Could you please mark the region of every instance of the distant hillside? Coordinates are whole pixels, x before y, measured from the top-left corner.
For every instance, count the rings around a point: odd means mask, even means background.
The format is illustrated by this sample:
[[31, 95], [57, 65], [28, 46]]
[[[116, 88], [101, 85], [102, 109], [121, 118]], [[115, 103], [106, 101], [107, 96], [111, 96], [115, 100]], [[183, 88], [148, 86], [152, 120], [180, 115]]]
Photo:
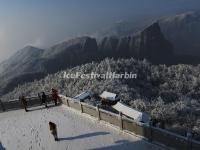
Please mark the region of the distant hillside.
[[200, 56], [200, 12], [188, 12], [169, 17], [164, 18], [159, 21], [159, 23], [164, 34], [167, 39], [174, 45], [175, 53], [181, 55], [187, 55], [196, 56]]
[[91, 60], [96, 60], [98, 56], [98, 49], [96, 41], [97, 40], [89, 37], [78, 37], [80, 38], [71, 39], [71, 40], [60, 43], [46, 50], [45, 51], [42, 56], [42, 59], [44, 59], [44, 66], [48, 73], [56, 72], [56, 71], [60, 70], [65, 69], [68, 67], [72, 67], [89, 62], [93, 61]]
[[[95, 79], [69, 79], [63, 78], [63, 71], [48, 76], [41, 80], [30, 83], [27, 83], [18, 87], [13, 91], [3, 96], [4, 100], [12, 99], [17, 97], [22, 93], [28, 96], [37, 94], [38, 92], [45, 91], [49, 91], [53, 87], [58, 89], [60, 93], [73, 97], [78, 94], [86, 90], [90, 90], [95, 93], [100, 94], [105, 90], [119, 94], [121, 100], [125, 103], [133, 107], [142, 111], [146, 111], [150, 113], [152, 117], [157, 119], [157, 120], [166, 122], [167, 126], [165, 127], [171, 130], [179, 131], [183, 134], [187, 130], [188, 126], [191, 126], [192, 130], [200, 134], [199, 124], [200, 120], [199, 106], [200, 108], [200, 79], [199, 75], [200, 65], [196, 66], [186, 65], [176, 65], [168, 67], [165, 65], [152, 65], [145, 61], [137, 61], [133, 59], [121, 59], [117, 60], [111, 59], [106, 59], [98, 63], [90, 63], [66, 70], [65, 71], [70, 74], [78, 72], [81, 74], [85, 73], [86, 74], [92, 72], [102, 74], [109, 72], [121, 73], [128, 72], [136, 73], [139, 77], [136, 79], [103, 79], [99, 78]], [[89, 103], [95, 104], [95, 101], [89, 101]]]
[[162, 34], [158, 23], [155, 23], [150, 26], [134, 35], [126, 37], [117, 38], [107, 37], [102, 40], [98, 45], [96, 39], [88, 37], [81, 37], [69, 40], [58, 44], [48, 49], [44, 50], [32, 47], [26, 47], [15, 54], [10, 58], [2, 63], [0, 66], [0, 92], [1, 90], [0, 96], [14, 89], [18, 84], [22, 84], [26, 82], [41, 78], [48, 74], [54, 73], [61, 70], [94, 61], [99, 61], [107, 57], [120, 58], [128, 58], [133, 57], [137, 59], [142, 59], [146, 58], [153, 63], [165, 63], [167, 64], [172, 62], [173, 56], [173, 49], [172, 45], [168, 42]]
[[[37, 48], [29, 46], [20, 50], [7, 60], [1, 63], [0, 66], [0, 95], [7, 92], [11, 90], [19, 84], [28, 81], [34, 81], [34, 79], [38, 79], [45, 76], [44, 69], [42, 65], [41, 66], [41, 62], [40, 58], [44, 50]], [[34, 72], [35, 75], [33, 76], [30, 75]]]
[[[95, 37], [99, 39], [103, 39], [105, 37], [121, 37], [128, 36], [134, 34], [134, 33], [144, 29], [152, 23], [152, 20], [159, 22], [162, 32], [165, 37], [174, 47], [174, 53], [177, 55], [183, 55], [183, 57], [181, 58], [179, 57], [177, 62], [180, 62], [182, 60], [182, 62], [190, 64], [193, 59], [195, 63], [196, 63], [200, 56], [200, 11], [191, 11], [183, 13], [182, 13], [175, 15], [170, 16], [159, 19], [152, 19], [145, 21], [139, 21], [131, 20], [119, 22], [108, 28], [102, 29], [102, 30], [95, 33], [94, 34]], [[189, 56], [190, 58], [187, 57]]]
[[26, 47], [20, 50], [7, 60], [0, 64], [0, 95], [4, 94], [14, 89], [17, 85], [32, 81], [43, 77], [50, 73], [52, 73], [68, 68], [66, 67], [71, 67], [85, 63], [95, 60], [94, 56], [96, 55], [97, 51], [97, 47], [96, 40], [88, 37], [80, 37], [82, 38], [73, 39], [56, 45], [46, 50], [39, 49], [31, 46]]
[[118, 58], [128, 58], [133, 57], [140, 60], [144, 59], [144, 58], [149, 60], [151, 62], [157, 64], [163, 64], [161, 63], [168, 64], [173, 63], [174, 57], [172, 44], [168, 41], [166, 40], [161, 31], [158, 23], [153, 24], [142, 31], [138, 32], [131, 36], [121, 37], [122, 38], [112, 37], [106, 37], [100, 42], [99, 46], [99, 50], [106, 56], [108, 56]]
[[37, 48], [29, 46], [26, 47], [20, 50], [7, 60], [1, 63], [0, 66], [1, 76], [5, 76], [6, 77], [11, 75], [16, 76], [20, 74], [22, 73], [20, 72], [31, 72], [34, 70], [38, 70], [38, 72], [44, 70], [38, 65], [40, 64], [39, 59], [43, 53], [44, 51], [44, 50]]

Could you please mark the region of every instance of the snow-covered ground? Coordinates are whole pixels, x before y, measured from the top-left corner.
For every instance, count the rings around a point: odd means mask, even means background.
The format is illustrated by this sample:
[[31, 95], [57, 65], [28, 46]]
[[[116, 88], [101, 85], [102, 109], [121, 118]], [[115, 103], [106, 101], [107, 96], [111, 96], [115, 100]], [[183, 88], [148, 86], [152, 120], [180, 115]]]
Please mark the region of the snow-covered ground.
[[[13, 111], [2, 113], [0, 115], [0, 140], [2, 144], [0, 146], [0, 150], [1, 150], [3, 146], [6, 150], [123, 150], [128, 150], [132, 149], [137, 150], [158, 150], [163, 149], [155, 145], [151, 144], [136, 137], [122, 132], [110, 126], [100, 122], [87, 116], [75, 111], [69, 110], [70, 109], [63, 106], [57, 107], [52, 107], [48, 109], [40, 109], [43, 107], [32, 108], [32, 111], [26, 113], [22, 110]], [[56, 123], [58, 127], [58, 136], [61, 141], [55, 142], [49, 130], [48, 123], [50, 120]]]

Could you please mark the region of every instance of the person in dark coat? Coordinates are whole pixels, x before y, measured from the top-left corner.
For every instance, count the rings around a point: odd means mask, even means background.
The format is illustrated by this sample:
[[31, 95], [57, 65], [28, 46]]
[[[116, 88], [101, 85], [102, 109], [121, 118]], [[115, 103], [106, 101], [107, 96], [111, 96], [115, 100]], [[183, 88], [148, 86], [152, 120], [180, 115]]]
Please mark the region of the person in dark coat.
[[41, 106], [43, 104], [42, 100], [41, 93], [38, 93], [38, 97], [41, 102]]
[[42, 99], [42, 104], [45, 104], [45, 107], [48, 108], [47, 103], [47, 97], [45, 93], [46, 92], [42, 92], [41, 101]]
[[54, 140], [57, 141], [58, 141], [57, 128], [56, 124], [52, 122], [49, 122], [49, 126], [51, 134], [54, 136]]
[[26, 99], [24, 95], [23, 95], [19, 97], [20, 101], [21, 101], [22, 105], [26, 112], [28, 112], [27, 107], [27, 103]]
[[58, 91], [57, 90], [52, 88], [52, 98], [55, 103], [56, 106], [58, 101], [60, 99], [58, 95]]
[[3, 103], [0, 98], [0, 104], [3, 112], [4, 110], [5, 112], [5, 108]]

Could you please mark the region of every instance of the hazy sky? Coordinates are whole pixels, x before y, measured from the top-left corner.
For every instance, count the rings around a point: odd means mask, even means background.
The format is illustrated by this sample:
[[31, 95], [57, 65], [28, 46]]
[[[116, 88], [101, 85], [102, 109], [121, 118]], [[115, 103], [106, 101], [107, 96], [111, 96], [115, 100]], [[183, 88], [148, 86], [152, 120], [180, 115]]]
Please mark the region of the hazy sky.
[[4, 60], [13, 53], [27, 45], [31, 45], [43, 48], [48, 47], [60, 41], [86, 33], [90, 33], [109, 26], [117, 21], [126, 20], [133, 20], [139, 17], [149, 16], [164, 15], [172, 14], [176, 12], [181, 12], [187, 10], [200, 9], [200, 0], [0, 0], [0, 61]]

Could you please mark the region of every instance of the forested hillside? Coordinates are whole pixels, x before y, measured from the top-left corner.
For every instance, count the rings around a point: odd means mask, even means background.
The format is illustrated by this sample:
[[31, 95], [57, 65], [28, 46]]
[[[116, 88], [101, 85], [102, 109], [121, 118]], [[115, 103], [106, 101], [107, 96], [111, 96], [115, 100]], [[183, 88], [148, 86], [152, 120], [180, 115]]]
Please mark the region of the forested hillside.
[[152, 65], [145, 60], [141, 61], [137, 61], [133, 59], [122, 59], [116, 60], [110, 59], [106, 59], [98, 63], [90, 63], [70, 69], [66, 70], [65, 71], [70, 74], [78, 72], [84, 74], [93, 72], [101, 74], [108, 72], [114, 72], [118, 73], [131, 72], [137, 74], [137, 79], [101, 79], [103, 78], [95, 79], [71, 79], [63, 78], [64, 71], [52, 75], [49, 75], [45, 78], [41, 80], [25, 84], [14, 89], [15, 90], [3, 96], [3, 100], [7, 100], [16, 98], [23, 93], [28, 96], [35, 95], [39, 92], [44, 91], [49, 91], [53, 87], [58, 89], [60, 93], [73, 97], [78, 94], [86, 90], [90, 90], [95, 93], [100, 94], [105, 90], [119, 94], [120, 97], [123, 102], [139, 110], [149, 112], [153, 118], [165, 123], [168, 129], [182, 132], [191, 128], [194, 132], [200, 132], [200, 82], [200, 74], [199, 76], [200, 65], [196, 66], [188, 65], [175, 65], [169, 67], [165, 65]]

